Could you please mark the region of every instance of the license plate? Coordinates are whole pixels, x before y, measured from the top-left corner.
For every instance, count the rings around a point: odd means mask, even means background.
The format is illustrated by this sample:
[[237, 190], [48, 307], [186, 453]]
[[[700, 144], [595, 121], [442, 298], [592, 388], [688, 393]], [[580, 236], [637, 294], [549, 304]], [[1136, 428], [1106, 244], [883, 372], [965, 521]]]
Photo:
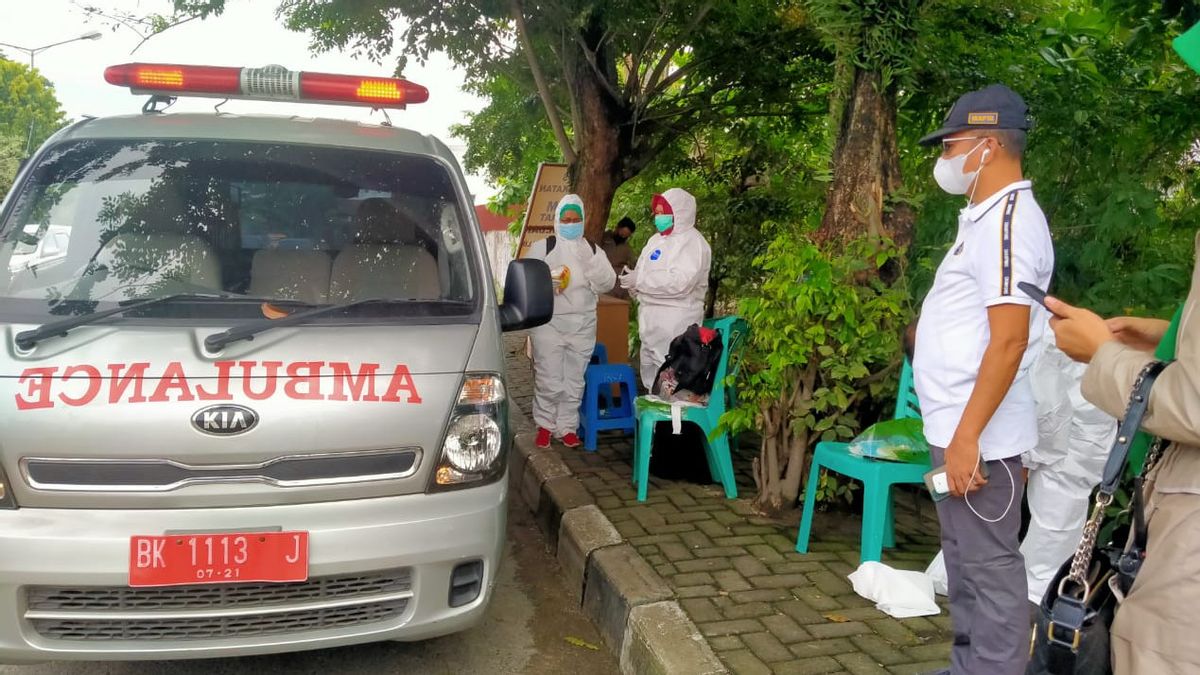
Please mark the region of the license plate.
[[308, 532], [281, 532], [196, 534], [157, 536], [131, 536], [129, 585], [135, 587], [250, 582], [287, 582], [308, 580]]

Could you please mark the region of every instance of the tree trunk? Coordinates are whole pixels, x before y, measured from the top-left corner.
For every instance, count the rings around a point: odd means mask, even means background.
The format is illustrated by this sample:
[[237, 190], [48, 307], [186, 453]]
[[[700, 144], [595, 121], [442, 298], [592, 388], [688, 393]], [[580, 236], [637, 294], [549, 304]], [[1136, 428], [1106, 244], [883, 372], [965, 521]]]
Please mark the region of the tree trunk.
[[[788, 449], [788, 464], [781, 479], [782, 487], [782, 496], [785, 503], [794, 504], [798, 498], [802, 483], [807, 475], [807, 462], [809, 434], [805, 432], [790, 434]], [[802, 420], [797, 420], [795, 424], [802, 424]]]
[[760, 405], [760, 417], [762, 424], [759, 456], [752, 463], [754, 478], [758, 491], [753, 504], [756, 510], [763, 513], [772, 513], [777, 511], [781, 501], [779, 497], [778, 452], [778, 440], [780, 425], [777, 418], [780, 407], [778, 401], [773, 403]]
[[906, 246], [911, 242], [914, 214], [908, 204], [894, 204], [885, 209], [885, 198], [902, 186], [896, 136], [896, 112], [894, 91], [884, 90], [879, 72], [855, 69], [850, 95], [844, 106], [833, 156], [833, 182], [827, 195], [826, 208], [821, 225], [815, 236], [816, 242], [836, 246], [868, 234], [889, 237], [898, 245]]
[[705, 318], [711, 318], [715, 316], [716, 307], [720, 285], [722, 280], [722, 276], [710, 276], [708, 282], [708, 288], [706, 294], [704, 314]]
[[[580, 128], [575, 130], [577, 157], [570, 170], [572, 190], [583, 199], [586, 213], [585, 237], [598, 244], [607, 224], [614, 195], [626, 177], [622, 176], [620, 126], [623, 113], [599, 79], [599, 75], [584, 56], [578, 56], [573, 62], [574, 80], [573, 92], [578, 102]], [[597, 56], [600, 63], [608, 63], [601, 48]], [[591, 39], [591, 32], [585, 30], [586, 39]]]
[[523, 51], [525, 55], [545, 112], [565, 161], [570, 164], [576, 160], [576, 153], [566, 133], [560, 116], [555, 105], [553, 96], [541, 65], [537, 58], [524, 16], [524, 11], [521, 0], [510, 0], [510, 11], [516, 27]]

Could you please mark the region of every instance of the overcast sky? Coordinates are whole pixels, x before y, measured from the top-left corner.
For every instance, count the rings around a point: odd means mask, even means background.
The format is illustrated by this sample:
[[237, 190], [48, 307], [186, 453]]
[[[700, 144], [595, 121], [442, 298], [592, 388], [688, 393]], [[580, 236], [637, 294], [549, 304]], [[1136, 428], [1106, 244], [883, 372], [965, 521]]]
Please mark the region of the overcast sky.
[[[124, 28], [114, 32], [100, 23], [90, 21], [70, 0], [0, 0], [0, 42], [32, 48], [64, 40], [98, 29], [104, 33], [103, 39], [61, 45], [37, 55], [35, 65], [55, 85], [58, 97], [69, 117], [124, 114], [138, 112], [145, 98], [132, 96], [128, 90], [104, 83], [102, 70], [109, 65], [137, 61], [234, 66], [282, 65], [290, 69], [381, 76], [391, 76], [396, 60], [390, 59], [379, 65], [337, 51], [314, 56], [309, 50], [307, 35], [286, 30], [275, 20], [275, 0], [229, 0], [224, 16], [177, 26], [145, 43], [134, 55], [129, 54], [141, 38]], [[464, 121], [464, 113], [480, 109], [485, 102], [460, 90], [464, 76], [439, 54], [424, 66], [411, 60], [405, 76], [431, 90], [428, 102], [390, 113], [393, 124], [439, 137], [461, 156], [464, 149], [461, 140], [450, 137], [449, 126]], [[223, 113], [293, 114], [359, 120], [382, 120], [382, 116], [365, 108], [233, 100], [221, 107]], [[145, 13], [169, 13], [170, 0], [88, 0], [90, 4]], [[217, 101], [209, 99], [180, 99], [172, 111], [209, 111]], [[481, 177], [471, 176], [467, 180], [478, 204], [494, 191]], [[6, 57], [28, 63], [27, 54], [0, 47]]]

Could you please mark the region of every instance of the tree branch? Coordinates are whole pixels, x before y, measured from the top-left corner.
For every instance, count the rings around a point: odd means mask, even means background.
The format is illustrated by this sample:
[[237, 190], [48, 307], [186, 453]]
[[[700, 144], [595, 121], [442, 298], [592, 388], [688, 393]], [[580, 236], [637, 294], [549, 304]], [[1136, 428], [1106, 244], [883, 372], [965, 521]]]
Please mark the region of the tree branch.
[[713, 57], [694, 60], [677, 69], [664, 78], [648, 93], [647, 98], [648, 99], [666, 92], [673, 84], [689, 74], [699, 66], [714, 61], [719, 57]]
[[607, 78], [605, 74], [600, 68], [594, 51], [588, 47], [583, 38], [577, 31], [574, 35], [576, 41], [597, 78], [602, 85], [604, 89], [612, 98], [616, 102], [621, 102], [621, 95]]
[[[702, 102], [694, 105], [653, 112], [640, 118], [641, 123], [653, 123], [676, 119], [719, 108], [732, 108], [733, 110], [727, 114], [709, 116], [705, 119], [741, 117], [782, 117], [800, 114], [809, 115], [826, 115], [827, 111], [817, 111], [804, 108], [793, 108], [781, 110], [739, 110], [739, 106], [754, 102], [736, 102], [720, 103]], [[689, 128], [701, 123], [705, 120], [695, 119]]]
[[626, 83], [626, 99], [632, 101], [639, 100], [642, 94], [643, 84], [641, 71], [644, 58], [654, 40], [655, 36], [667, 18], [668, 14], [665, 8], [655, 21], [644, 44], [640, 50], [631, 55], [630, 75]]
[[572, 75], [570, 62], [567, 56], [568, 52], [566, 45], [567, 36], [563, 33], [562, 38], [563, 44], [559, 58], [563, 71], [564, 82], [568, 90], [573, 132], [577, 133], [583, 126], [582, 116], [579, 107], [574, 86], [574, 79]]
[[146, 42], [169, 29], [179, 26], [200, 18], [199, 14], [184, 15], [174, 14], [170, 18], [159, 15], [152, 15], [141, 17], [125, 12], [108, 12], [96, 6], [80, 4], [76, 1], [71, 2], [82, 11], [88, 18], [95, 17], [108, 22], [116, 27], [123, 27], [136, 35], [140, 40], [129, 53], [136, 53]]
[[569, 164], [575, 164], [578, 155], [566, 133], [544, 73], [534, 51], [532, 42], [529, 35], [520, 0], [510, 0], [510, 7], [522, 47], [525, 52], [540, 97], [546, 114], [563, 155], [564, 160]]
[[[678, 40], [670, 45], [652, 70], [645, 88], [650, 91], [654, 90], [668, 65], [673, 61], [675, 55], [683, 45], [683, 40]], [[714, 5], [714, 1], [710, 0], [698, 10], [681, 35], [692, 35]], [[644, 105], [645, 97], [640, 103]]]

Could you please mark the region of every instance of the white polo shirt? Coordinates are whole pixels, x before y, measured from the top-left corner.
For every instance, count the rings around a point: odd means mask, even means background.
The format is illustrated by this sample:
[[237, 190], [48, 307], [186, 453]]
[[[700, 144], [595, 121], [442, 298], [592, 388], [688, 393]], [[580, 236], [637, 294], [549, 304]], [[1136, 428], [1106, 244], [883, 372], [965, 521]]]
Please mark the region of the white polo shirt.
[[1048, 312], [1017, 287], [1022, 280], [1048, 290], [1054, 266], [1054, 252], [1046, 218], [1035, 200], [1029, 181], [1019, 181], [960, 213], [957, 239], [937, 270], [934, 284], [923, 303], [917, 333], [913, 371], [927, 440], [936, 447], [949, 446], [973, 390], [990, 336], [987, 308], [1000, 304], [1031, 305], [1029, 346], [1011, 388], [980, 437], [981, 455], [988, 461], [1016, 456], [1034, 448], [1037, 442], [1037, 414], [1028, 371], [1038, 351]]

